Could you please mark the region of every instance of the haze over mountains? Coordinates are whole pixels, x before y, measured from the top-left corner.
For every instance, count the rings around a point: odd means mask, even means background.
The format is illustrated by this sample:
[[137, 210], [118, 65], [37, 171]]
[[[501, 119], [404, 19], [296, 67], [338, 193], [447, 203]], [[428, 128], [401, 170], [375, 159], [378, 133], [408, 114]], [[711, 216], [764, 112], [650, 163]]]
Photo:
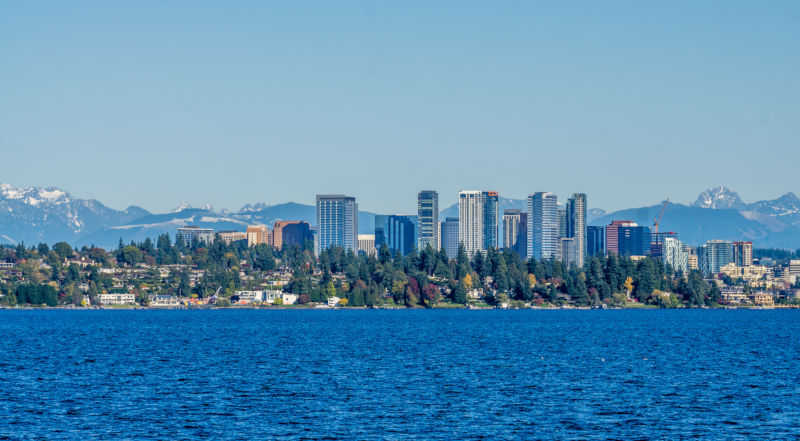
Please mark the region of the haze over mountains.
[[[273, 205], [261, 203], [249, 204], [236, 211], [224, 210], [216, 211], [211, 207], [193, 208], [185, 204], [168, 213], [151, 213], [141, 207], [131, 206], [124, 210], [114, 210], [96, 200], [75, 198], [66, 191], [56, 188], [19, 188], [6, 184], [0, 184], [0, 243], [9, 244], [65, 241], [77, 246], [94, 244], [106, 248], [116, 247], [120, 239], [129, 242], [168, 233], [173, 236], [180, 225], [196, 225], [222, 230], [243, 230], [250, 224], [271, 224], [278, 220], [304, 220], [315, 225], [315, 206], [291, 202]], [[755, 247], [800, 248], [800, 199], [794, 193], [787, 193], [775, 199], [745, 203], [734, 190], [724, 187], [715, 187], [702, 192], [694, 202], [688, 205], [669, 202], [660, 225], [660, 231], [678, 231], [680, 239], [691, 245], [698, 245], [710, 239], [753, 240]], [[631, 220], [643, 225], [651, 225], [661, 209], [663, 202], [651, 205], [608, 213], [596, 208], [588, 210], [589, 225], [606, 225], [612, 220]], [[374, 226], [374, 212], [360, 211], [359, 216], [359, 229], [361, 233], [372, 233]], [[510, 208], [526, 209], [526, 200], [500, 198], [500, 211]], [[457, 204], [441, 210], [440, 219], [458, 216]]]

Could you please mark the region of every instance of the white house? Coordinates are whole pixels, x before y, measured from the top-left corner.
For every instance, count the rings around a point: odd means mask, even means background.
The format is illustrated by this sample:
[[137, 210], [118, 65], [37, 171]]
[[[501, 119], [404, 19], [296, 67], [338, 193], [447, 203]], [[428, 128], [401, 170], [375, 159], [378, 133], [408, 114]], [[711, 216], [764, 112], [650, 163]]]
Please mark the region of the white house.
[[236, 291], [235, 295], [239, 297], [239, 304], [263, 303], [272, 304], [276, 299], [281, 298], [283, 301], [282, 295], [283, 295], [282, 291], [274, 290], [263, 290], [259, 291]]
[[150, 306], [157, 307], [172, 307], [179, 306], [180, 302], [176, 296], [162, 295], [155, 295], [150, 297]]
[[135, 303], [135, 295], [132, 293], [103, 293], [98, 295], [98, 299], [99, 303], [103, 305], [126, 305]]

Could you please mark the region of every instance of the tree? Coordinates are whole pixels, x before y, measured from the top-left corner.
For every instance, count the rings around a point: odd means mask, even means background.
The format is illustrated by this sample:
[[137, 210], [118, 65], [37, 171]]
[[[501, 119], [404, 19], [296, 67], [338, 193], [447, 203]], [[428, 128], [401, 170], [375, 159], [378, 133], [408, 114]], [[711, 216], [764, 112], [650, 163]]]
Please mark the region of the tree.
[[430, 306], [430, 305], [438, 303], [440, 300], [440, 292], [439, 288], [435, 285], [431, 283], [427, 284], [422, 292], [423, 296], [422, 297], [426, 305]]
[[63, 259], [71, 255], [72, 253], [72, 247], [68, 243], [64, 242], [59, 242], [53, 245], [53, 249], [60, 258]]
[[462, 283], [464, 287], [467, 291], [469, 291], [473, 289], [473, 282], [472, 275], [470, 274], [465, 274], [462, 279]]
[[411, 307], [415, 306], [418, 302], [418, 296], [413, 291], [410, 284], [407, 284], [405, 290], [403, 299], [406, 306]]
[[629, 297], [634, 288], [633, 283], [633, 278], [629, 276], [625, 280], [623, 286], [626, 291], [627, 296], [628, 295]]
[[466, 304], [468, 299], [467, 298], [467, 291], [463, 283], [458, 283], [454, 289], [453, 298], [453, 302], [461, 304]]
[[134, 246], [125, 246], [118, 257], [122, 262], [131, 266], [134, 266], [143, 261], [143, 253], [138, 247]]
[[331, 298], [336, 296], [336, 288], [333, 282], [328, 282], [328, 283], [326, 287], [326, 294], [327, 298]]

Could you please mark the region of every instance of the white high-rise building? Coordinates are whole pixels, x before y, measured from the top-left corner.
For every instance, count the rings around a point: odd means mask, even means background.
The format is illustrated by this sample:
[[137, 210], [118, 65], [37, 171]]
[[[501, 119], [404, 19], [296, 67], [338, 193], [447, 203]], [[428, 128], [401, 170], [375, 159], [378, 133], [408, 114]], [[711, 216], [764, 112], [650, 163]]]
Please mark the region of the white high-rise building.
[[684, 274], [688, 272], [688, 268], [689, 254], [685, 245], [679, 239], [672, 237], [665, 237], [662, 242], [662, 258], [664, 263], [670, 265], [675, 270], [682, 270]]
[[484, 250], [484, 199], [482, 191], [461, 191], [459, 194], [459, 207], [458, 236], [459, 244], [464, 246], [468, 255], [472, 257], [475, 253]]

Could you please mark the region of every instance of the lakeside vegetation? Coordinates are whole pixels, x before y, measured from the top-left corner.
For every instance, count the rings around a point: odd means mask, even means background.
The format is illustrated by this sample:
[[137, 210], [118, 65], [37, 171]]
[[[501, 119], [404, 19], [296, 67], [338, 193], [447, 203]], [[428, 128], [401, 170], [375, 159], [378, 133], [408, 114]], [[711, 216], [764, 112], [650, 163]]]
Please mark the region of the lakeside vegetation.
[[212, 244], [173, 242], [166, 233], [153, 240], [124, 244], [109, 252], [96, 247], [73, 248], [64, 242], [33, 247], [0, 248], [0, 261], [13, 262], [15, 270], [2, 275], [0, 305], [93, 305], [100, 292], [133, 292], [137, 303], [147, 306], [153, 295], [206, 299], [218, 293], [217, 306], [227, 306], [236, 302], [236, 290], [259, 290], [278, 285], [284, 292], [297, 294], [297, 305], [324, 303], [334, 296], [342, 299], [341, 304], [353, 307], [457, 307], [469, 304], [500, 305], [511, 307], [538, 306], [573, 307], [651, 305], [664, 308], [715, 306], [722, 305], [719, 287], [705, 280], [697, 270], [686, 274], [667, 267], [659, 260], [648, 258], [635, 261], [627, 257], [591, 257], [584, 267], [568, 266], [557, 260], [524, 260], [515, 252], [492, 249], [470, 258], [462, 248], [454, 259], [449, 259], [444, 252], [430, 248], [404, 256], [392, 255], [384, 245], [374, 258], [338, 248], [325, 249], [317, 258], [309, 244], [277, 250], [268, 245], [249, 247], [243, 241], [227, 244], [218, 238]]

